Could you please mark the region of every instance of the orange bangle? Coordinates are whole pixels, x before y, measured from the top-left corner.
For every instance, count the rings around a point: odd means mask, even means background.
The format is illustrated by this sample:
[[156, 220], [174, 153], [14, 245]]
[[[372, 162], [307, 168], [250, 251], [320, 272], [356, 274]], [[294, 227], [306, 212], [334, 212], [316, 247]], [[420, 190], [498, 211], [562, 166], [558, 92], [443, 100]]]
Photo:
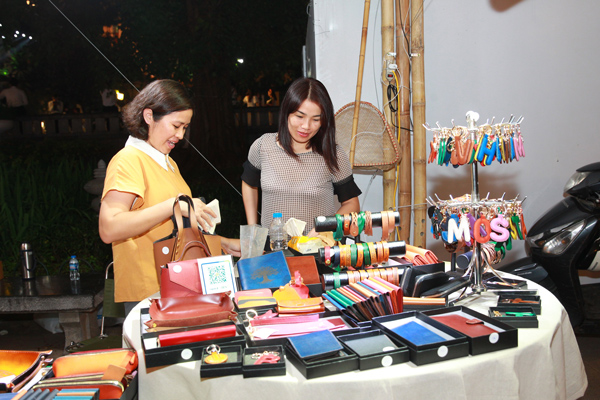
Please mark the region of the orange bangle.
[[388, 242], [386, 241], [382, 241], [381, 243], [383, 250], [383, 258], [382, 262], [387, 262], [389, 259], [389, 251]]
[[388, 228], [389, 220], [387, 213], [387, 211], [381, 211], [381, 217], [382, 235], [382, 239], [380, 240], [386, 240], [389, 234]]
[[341, 245], [338, 247], [339, 251], [339, 263], [340, 267], [344, 267], [346, 265], [345, 258], [345, 253], [343, 249], [343, 247], [346, 245]]
[[369, 242], [368, 244], [370, 255], [371, 261], [371, 265], [377, 264], [377, 257], [376, 250], [375, 246], [373, 242]]
[[345, 247], [346, 257], [347, 266], [351, 266], [351, 249], [350, 245], [346, 245]]
[[376, 245], [377, 257], [377, 262], [380, 266], [383, 262], [383, 254], [384, 256], [382, 242], [376, 242], [375, 245]]
[[356, 266], [357, 268], [362, 266], [363, 262], [363, 248], [361, 243], [357, 244], [357, 257]]
[[361, 270], [359, 271], [360, 279], [361, 281], [367, 279], [368, 279], [368, 274], [366, 270]]
[[389, 231], [388, 236], [389, 238], [389, 233], [393, 232], [396, 226], [396, 221], [395, 212], [393, 211], [389, 211], [388, 214], [388, 227]]
[[369, 211], [365, 211], [365, 224], [364, 231], [366, 235], [371, 236], [372, 236], [373, 231], [372, 230], [372, 221], [371, 212]]
[[375, 268], [374, 270], [374, 274], [376, 278], [377, 277], [381, 278], [381, 272], [379, 268]]

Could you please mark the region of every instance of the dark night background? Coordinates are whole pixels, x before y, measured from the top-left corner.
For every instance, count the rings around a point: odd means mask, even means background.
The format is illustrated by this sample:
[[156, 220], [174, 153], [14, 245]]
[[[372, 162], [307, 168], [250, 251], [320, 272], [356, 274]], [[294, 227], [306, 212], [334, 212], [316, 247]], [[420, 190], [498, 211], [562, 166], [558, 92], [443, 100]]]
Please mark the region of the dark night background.
[[[302, 74], [302, 54], [308, 18], [308, 0], [190, 0], [164, 1], [130, 0], [0, 0], [0, 79], [15, 78], [30, 100], [27, 110], [30, 115], [43, 114], [52, 95], [61, 98], [67, 110], [79, 103], [86, 115], [102, 111], [100, 91], [108, 85], [125, 94], [124, 105], [151, 80], [167, 78], [181, 81], [193, 92], [196, 106], [189, 140], [218, 170], [219, 174], [191, 148], [176, 148], [172, 155], [179, 165], [195, 196], [219, 199], [224, 222], [217, 232], [224, 235], [239, 237], [239, 225], [245, 224], [242, 199], [220, 173], [239, 191], [241, 166], [247, 156], [248, 132], [234, 126], [234, 114], [233, 89], [242, 97], [248, 89], [263, 95], [272, 87], [282, 98], [288, 85]], [[18, 247], [24, 240], [32, 243], [39, 262], [51, 273], [66, 273], [65, 262], [71, 253], [83, 258], [82, 269], [102, 270], [111, 257], [110, 247], [99, 240], [97, 229], [97, 214], [88, 206], [92, 197], [81, 188], [90, 179], [99, 159], [109, 160], [126, 140], [122, 137], [66, 138], [61, 139], [0, 137], [0, 256], [6, 276], [18, 273], [20, 265]]]

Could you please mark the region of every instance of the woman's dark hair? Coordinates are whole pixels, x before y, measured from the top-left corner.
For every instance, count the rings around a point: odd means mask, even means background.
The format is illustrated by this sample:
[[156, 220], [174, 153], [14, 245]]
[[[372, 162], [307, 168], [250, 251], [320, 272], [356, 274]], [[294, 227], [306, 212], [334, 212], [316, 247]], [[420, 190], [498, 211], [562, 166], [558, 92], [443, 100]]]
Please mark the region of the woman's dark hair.
[[292, 145], [292, 139], [288, 127], [288, 121], [289, 115], [297, 111], [306, 99], [316, 104], [320, 107], [321, 113], [320, 118], [321, 126], [318, 132], [310, 141], [310, 145], [315, 152], [322, 155], [330, 171], [332, 172], [339, 170], [337, 156], [335, 136], [335, 122], [333, 105], [329, 95], [324, 85], [318, 80], [311, 78], [299, 78], [292, 83], [285, 95], [281, 105], [279, 119], [279, 128], [278, 139], [283, 149], [292, 157], [298, 158], [298, 155], [294, 153]]
[[147, 85], [130, 103], [124, 107], [122, 114], [122, 118], [125, 125], [131, 135], [139, 139], [148, 140], [148, 126], [143, 117], [143, 110], [147, 108], [151, 109], [153, 113], [153, 120], [158, 121], [166, 115], [175, 112], [193, 109], [193, 104], [191, 96], [185, 87], [177, 81], [171, 80], [157, 80]]

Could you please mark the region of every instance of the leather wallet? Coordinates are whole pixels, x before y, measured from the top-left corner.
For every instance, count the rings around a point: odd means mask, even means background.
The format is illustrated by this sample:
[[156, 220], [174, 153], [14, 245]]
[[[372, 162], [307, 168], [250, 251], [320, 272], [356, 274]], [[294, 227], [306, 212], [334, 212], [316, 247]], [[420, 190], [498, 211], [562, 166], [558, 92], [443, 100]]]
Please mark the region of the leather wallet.
[[161, 347], [204, 341], [235, 336], [237, 332], [235, 324], [229, 324], [227, 325], [181, 332], [159, 334], [158, 340]]
[[480, 320], [475, 317], [469, 318], [455, 314], [450, 314], [446, 315], [437, 315], [430, 317], [470, 337], [486, 336], [498, 332], [498, 331], [486, 326], [482, 320]]
[[296, 271], [299, 271], [303, 279], [304, 284], [318, 284], [321, 282], [315, 259], [315, 257], [311, 256], [295, 256], [291, 257], [286, 257], [286, 261], [292, 277]]
[[125, 348], [116, 348], [118, 349], [94, 350], [74, 353], [57, 358], [52, 365], [52, 369], [55, 377], [62, 377], [78, 375], [104, 373], [111, 364], [125, 369], [125, 373], [129, 374], [136, 370], [138, 365], [137, 353], [133, 349]]
[[0, 377], [11, 376], [15, 376], [10, 382], [0, 383], [0, 392], [15, 392], [19, 390], [45, 365], [46, 361], [52, 361], [49, 357], [52, 352], [51, 350], [45, 351], [29, 351], [7, 350], [0, 350]]
[[294, 300], [288, 300], [278, 301], [277, 309], [280, 314], [295, 314], [316, 313], [324, 311], [324, 306], [322, 298], [318, 297], [319, 298], [313, 298]]
[[316, 357], [322, 357], [332, 355], [343, 349], [343, 347], [334, 335], [328, 330], [323, 330], [303, 335], [291, 337], [288, 339], [291, 345], [300, 358], [304, 359]]
[[441, 342], [446, 340], [426, 327], [414, 321], [411, 321], [392, 329], [392, 331], [400, 336], [416, 345], [422, 345]]
[[238, 314], [234, 310], [234, 304], [227, 293], [221, 293], [217, 294], [208, 294], [191, 297], [181, 297], [152, 299], [149, 309], [151, 319], [145, 323], [149, 328], [162, 327], [183, 327], [206, 324], [224, 320], [234, 320]]
[[283, 252], [278, 251], [276, 252], [268, 253], [257, 257], [241, 259], [237, 262], [237, 267], [240, 280], [241, 290], [268, 288], [278, 288], [287, 284], [291, 279], [291, 275]]

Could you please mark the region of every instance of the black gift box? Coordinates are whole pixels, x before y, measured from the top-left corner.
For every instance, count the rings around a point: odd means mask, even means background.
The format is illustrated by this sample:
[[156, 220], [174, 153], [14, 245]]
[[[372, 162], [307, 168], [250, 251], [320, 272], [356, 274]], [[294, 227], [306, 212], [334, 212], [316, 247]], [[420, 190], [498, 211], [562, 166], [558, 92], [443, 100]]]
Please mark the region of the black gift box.
[[451, 314], [455, 313], [469, 319], [476, 319], [484, 322], [486, 326], [497, 331], [488, 335], [472, 337], [464, 333], [469, 342], [469, 354], [476, 355], [509, 348], [518, 347], [518, 330], [512, 326], [494, 319], [463, 306], [457, 306], [451, 307], [445, 310], [436, 310], [424, 312], [428, 316], [435, 316]]
[[[242, 369], [244, 378], [275, 376], [286, 375], [285, 350], [284, 346], [278, 346], [270, 346], [248, 347], [243, 350], [243, 360]], [[257, 360], [257, 356], [266, 352], [276, 354], [280, 359], [275, 363], [267, 363], [255, 364]]]
[[246, 339], [243, 330], [240, 326], [236, 325], [236, 336], [227, 338], [213, 339], [209, 341], [204, 341], [161, 347], [157, 344], [159, 334], [182, 332], [234, 324], [233, 322], [218, 323], [184, 328], [174, 328], [157, 332], [148, 332], [144, 322], [150, 319], [149, 312], [149, 308], [142, 308], [140, 322], [141, 339], [147, 368], [157, 367], [191, 361], [195, 361], [202, 358], [202, 348], [212, 344], [224, 345], [225, 344], [241, 344], [245, 345]]
[[[541, 296], [537, 296], [525, 295], [518, 293], [513, 294], [499, 293], [497, 306], [511, 306], [525, 308], [532, 308], [537, 316], [542, 314]], [[520, 303], [507, 302], [503, 302], [503, 300], [515, 299], [519, 298], [525, 301], [532, 301], [533, 303], [524, 302]]]
[[227, 354], [227, 359], [225, 362], [217, 364], [210, 364], [205, 361], [210, 354], [205, 351], [209, 346], [202, 347], [202, 356], [200, 368], [200, 377], [203, 378], [216, 377], [242, 374], [242, 363], [243, 359], [242, 354], [242, 350], [245, 345], [228, 345], [224, 346], [220, 346], [220, 354]]
[[317, 378], [357, 370], [359, 366], [358, 356], [348, 349], [342, 344], [344, 350], [339, 351], [337, 355], [325, 358], [309, 359], [302, 359], [294, 350], [292, 346], [288, 342], [286, 349], [287, 358], [299, 371], [306, 379]]
[[[393, 337], [399, 340], [409, 348], [410, 356], [410, 361], [417, 365], [422, 365], [452, 359], [463, 357], [469, 355], [469, 344], [467, 338], [463, 335], [441, 323], [432, 319], [421, 312], [413, 311], [387, 316], [377, 317], [373, 319], [374, 326], [385, 332], [388, 336]], [[426, 344], [416, 344], [393, 331], [394, 328], [408, 322], [415, 322], [429, 330], [431, 332], [445, 339], [445, 341]]]
[[397, 340], [386, 335], [378, 328], [373, 330], [358, 333], [339, 335], [338, 340], [343, 343], [357, 355], [359, 359], [359, 370], [366, 370], [381, 367], [385, 367], [409, 361], [410, 356], [408, 348], [403, 344]]
[[[490, 317], [497, 321], [500, 321], [516, 328], [538, 328], [539, 324], [537, 316], [531, 307], [514, 306], [509, 304], [510, 305], [501, 305], [489, 308], [489, 313]], [[528, 313], [535, 314], [532, 316], [522, 316], [506, 315], [505, 312]], [[497, 316], [495, 312], [500, 313]]]

